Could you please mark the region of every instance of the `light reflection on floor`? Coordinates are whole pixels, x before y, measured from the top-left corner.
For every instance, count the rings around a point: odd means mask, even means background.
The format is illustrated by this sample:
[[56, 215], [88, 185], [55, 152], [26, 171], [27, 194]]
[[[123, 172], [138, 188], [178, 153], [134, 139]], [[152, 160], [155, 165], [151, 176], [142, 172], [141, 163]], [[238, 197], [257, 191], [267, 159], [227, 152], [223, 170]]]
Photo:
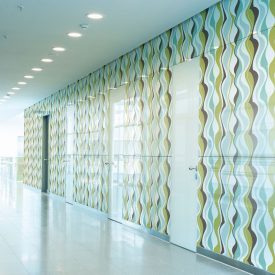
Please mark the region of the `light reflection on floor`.
[[178, 275], [182, 274], [191, 275], [200, 275], [204, 274], [215, 275], [229, 274], [233, 275], [246, 274], [237, 270], [200, 256], [155, 238], [149, 235], [111, 221], [96, 215], [90, 211], [79, 207], [65, 204], [63, 200], [47, 195], [16, 182], [14, 167], [11, 163], [1, 161], [0, 168], [0, 275], [16, 275], [33, 274], [42, 275], [46, 274], [53, 275], [57, 274], [90, 275]]

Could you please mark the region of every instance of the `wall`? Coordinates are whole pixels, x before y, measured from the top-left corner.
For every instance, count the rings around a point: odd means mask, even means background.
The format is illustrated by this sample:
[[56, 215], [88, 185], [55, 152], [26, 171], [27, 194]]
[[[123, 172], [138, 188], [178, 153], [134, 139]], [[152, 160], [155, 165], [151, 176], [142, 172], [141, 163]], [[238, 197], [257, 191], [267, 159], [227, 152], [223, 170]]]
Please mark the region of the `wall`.
[[[275, 96], [274, 81], [275, 63], [274, 59], [275, 37], [275, 5], [271, 4], [273, 0], [225, 0], [184, 22], [55, 94], [25, 111], [25, 183], [41, 188], [41, 148], [42, 120], [39, 115], [41, 111], [51, 113], [50, 132], [50, 192], [64, 196], [65, 165], [66, 105], [75, 103], [77, 110], [76, 115], [74, 173], [74, 200], [104, 212], [108, 212], [108, 171], [104, 163], [108, 154], [108, 113], [109, 103], [108, 94], [121, 85], [126, 85], [125, 104], [125, 125], [141, 124], [141, 131], [136, 130], [134, 135], [128, 133], [121, 158], [124, 164], [123, 211], [124, 219], [165, 234], [169, 234], [169, 213], [171, 141], [171, 87], [171, 66], [201, 55], [201, 75], [200, 96], [201, 100], [199, 113], [200, 123], [199, 143], [200, 149], [199, 174], [200, 186], [198, 192], [199, 206], [198, 221], [199, 235], [198, 246], [268, 271], [275, 272], [275, 217], [274, 212], [275, 190], [275, 173], [274, 169], [275, 155]], [[129, 167], [135, 167], [136, 171], [133, 175]]]
[[274, 192], [275, 182], [275, 92], [274, 83], [275, 62], [274, 58], [275, 36], [275, 29], [270, 27], [274, 22], [275, 6], [270, 3], [269, 10], [265, 1], [234, 1], [224, 1], [222, 9], [215, 9], [210, 20], [205, 19], [205, 24], [209, 23], [208, 34], [212, 31], [213, 22], [217, 17], [215, 29], [216, 47], [210, 51], [204, 52], [201, 59], [202, 79], [200, 90], [201, 99], [200, 116], [201, 126], [199, 142], [201, 155], [199, 166], [199, 171], [201, 183], [199, 191], [200, 210], [198, 220], [200, 236], [198, 245], [212, 251], [271, 272], [275, 272], [274, 254], [275, 248]]

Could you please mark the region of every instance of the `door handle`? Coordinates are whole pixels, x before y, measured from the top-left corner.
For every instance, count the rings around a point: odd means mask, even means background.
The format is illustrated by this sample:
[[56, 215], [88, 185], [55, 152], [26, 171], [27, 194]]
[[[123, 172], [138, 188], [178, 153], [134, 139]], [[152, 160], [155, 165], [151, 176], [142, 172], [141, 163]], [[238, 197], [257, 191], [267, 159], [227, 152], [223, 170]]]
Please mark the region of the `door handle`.
[[191, 171], [193, 170], [197, 171], [197, 167], [189, 167], [190, 172]]
[[106, 162], [103, 164], [108, 165], [114, 165], [114, 162]]
[[48, 161], [48, 159], [44, 159], [44, 161]]

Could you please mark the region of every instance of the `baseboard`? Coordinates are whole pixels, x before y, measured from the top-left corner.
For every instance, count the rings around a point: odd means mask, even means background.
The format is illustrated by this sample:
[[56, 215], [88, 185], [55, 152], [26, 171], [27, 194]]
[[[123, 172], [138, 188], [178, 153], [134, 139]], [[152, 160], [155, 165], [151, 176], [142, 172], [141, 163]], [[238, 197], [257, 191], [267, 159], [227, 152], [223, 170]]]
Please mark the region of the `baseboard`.
[[75, 202], [74, 203], [73, 201], [72, 206], [77, 206], [77, 207], [82, 209], [96, 216], [101, 217], [107, 218], [108, 216], [108, 214], [99, 210], [86, 205]]
[[227, 257], [201, 247], [197, 247], [197, 253], [207, 257], [218, 261], [228, 265], [239, 269], [252, 274], [257, 275], [274, 275], [274, 274], [264, 270], [258, 268], [241, 262]]
[[64, 196], [58, 195], [54, 193], [49, 192], [43, 193], [45, 192], [40, 192], [43, 194], [48, 195], [48, 196], [61, 201], [64, 202], [65, 202], [65, 200]]
[[169, 236], [165, 234], [159, 232], [152, 229], [147, 228], [138, 224], [133, 223], [126, 220], [122, 220], [121, 223], [131, 228], [138, 230], [142, 232], [145, 232], [155, 237], [165, 241], [169, 242]]

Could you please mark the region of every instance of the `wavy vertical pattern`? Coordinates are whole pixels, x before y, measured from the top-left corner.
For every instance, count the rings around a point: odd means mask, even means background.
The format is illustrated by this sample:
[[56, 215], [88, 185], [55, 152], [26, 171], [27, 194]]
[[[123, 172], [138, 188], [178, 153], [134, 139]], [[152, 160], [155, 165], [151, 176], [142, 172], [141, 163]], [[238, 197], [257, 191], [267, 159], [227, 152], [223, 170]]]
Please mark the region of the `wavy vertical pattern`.
[[[205, 47], [201, 60], [202, 79], [200, 87], [201, 104], [200, 109], [200, 128], [199, 141], [201, 156], [199, 164], [200, 183], [199, 192], [200, 209], [198, 217], [199, 233], [198, 245], [221, 254], [268, 271], [274, 272], [274, 237], [274, 203], [274, 173], [274, 146], [270, 148], [270, 138], [274, 132], [274, 106], [273, 95], [275, 90], [274, 85], [274, 13], [271, 17], [271, 1], [223, 1], [210, 9], [212, 16], [208, 19], [208, 12], [205, 19], [205, 24], [201, 33], [194, 36], [195, 45], [200, 43], [198, 37], [212, 37]], [[196, 21], [200, 14], [191, 19]]]
[[262, 269], [275, 273], [275, 145], [275, 62], [274, 58], [275, 44], [275, 7], [271, 0], [223, 0], [101, 68], [46, 99], [25, 110], [25, 150], [24, 179], [25, 183], [41, 189], [42, 167], [42, 123], [41, 112], [50, 113], [50, 143], [49, 186], [50, 192], [63, 196], [65, 191], [66, 127], [66, 107], [70, 104], [76, 105], [73, 167], [74, 201], [108, 213], [109, 171], [104, 163], [109, 157], [109, 90], [126, 84], [125, 105], [125, 141], [119, 158], [123, 165], [123, 219], [169, 236], [170, 217], [169, 202], [170, 197], [171, 143], [171, 100], [171, 67], [200, 55], [201, 81], [199, 91], [200, 95], [199, 116], [200, 125], [198, 139], [200, 154], [198, 167], [199, 177], [198, 200], [198, 246]]

